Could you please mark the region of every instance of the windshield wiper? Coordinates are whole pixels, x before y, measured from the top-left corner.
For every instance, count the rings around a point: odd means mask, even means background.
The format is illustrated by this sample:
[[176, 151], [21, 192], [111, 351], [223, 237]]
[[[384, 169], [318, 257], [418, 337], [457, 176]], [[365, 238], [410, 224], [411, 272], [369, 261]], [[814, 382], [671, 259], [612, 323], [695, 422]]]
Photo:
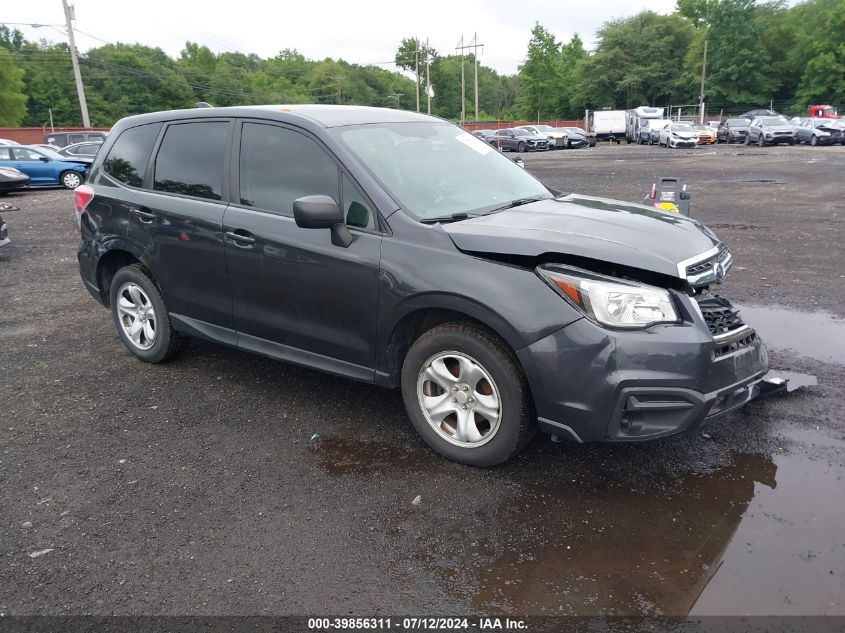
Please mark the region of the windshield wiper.
[[419, 221], [426, 224], [453, 222], [464, 220], [473, 217], [478, 217], [474, 215], [472, 216], [465, 212], [457, 212], [449, 215], [430, 218], [424, 218]]
[[489, 211], [489, 213], [505, 210], [528, 204], [542, 200], [553, 199], [543, 196], [539, 196], [535, 197], [529, 197], [516, 199], [505, 204], [494, 208]]

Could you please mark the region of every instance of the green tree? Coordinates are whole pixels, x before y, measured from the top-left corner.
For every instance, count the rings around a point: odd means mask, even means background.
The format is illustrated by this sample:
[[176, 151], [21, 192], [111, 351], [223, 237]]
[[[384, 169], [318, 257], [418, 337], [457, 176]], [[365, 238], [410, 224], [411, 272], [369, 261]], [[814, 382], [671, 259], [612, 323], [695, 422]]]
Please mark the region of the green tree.
[[[712, 7], [706, 36], [708, 41], [708, 65], [705, 92], [709, 103], [723, 105], [768, 103], [778, 85], [777, 80], [769, 66], [769, 59], [762, 41], [763, 25], [757, 20], [755, 0], [720, 0]], [[700, 71], [700, 64], [693, 71]]]
[[823, 29], [818, 30], [815, 48], [816, 55], [808, 61], [797, 91], [797, 100], [803, 110], [811, 102], [841, 104], [845, 103], [845, 1], [841, 0], [829, 12]]
[[11, 52], [5, 48], [0, 48], [0, 126], [19, 126], [25, 118], [27, 98], [23, 91], [24, 87], [23, 77], [25, 72], [15, 64]]
[[563, 86], [561, 51], [561, 46], [552, 33], [536, 22], [531, 32], [532, 36], [529, 42], [526, 62], [519, 68], [520, 92], [517, 98], [517, 109], [520, 116], [530, 120], [537, 117], [541, 119], [554, 118], [558, 113]]
[[595, 53], [588, 58], [583, 58], [575, 65], [574, 92], [570, 100], [571, 105], [586, 106], [593, 108], [630, 108], [642, 105], [666, 105], [679, 100], [691, 90], [684, 79], [683, 61], [696, 32], [689, 21], [677, 14], [660, 15], [650, 11], [645, 11], [629, 18], [606, 23], [598, 33], [599, 42]]
[[81, 60], [90, 114], [93, 125], [110, 126], [118, 119], [128, 115], [160, 110], [183, 108], [194, 106], [194, 98], [188, 83], [178, 69], [176, 62], [159, 49], [139, 45], [112, 44], [90, 50]]
[[428, 55], [432, 61], [437, 57], [437, 51], [418, 38], [403, 38], [403, 39], [395, 54], [394, 60], [397, 67], [415, 74], [419, 81], [421, 96], [421, 105], [424, 99], [424, 90], [427, 80], [427, 75], [426, 56]]

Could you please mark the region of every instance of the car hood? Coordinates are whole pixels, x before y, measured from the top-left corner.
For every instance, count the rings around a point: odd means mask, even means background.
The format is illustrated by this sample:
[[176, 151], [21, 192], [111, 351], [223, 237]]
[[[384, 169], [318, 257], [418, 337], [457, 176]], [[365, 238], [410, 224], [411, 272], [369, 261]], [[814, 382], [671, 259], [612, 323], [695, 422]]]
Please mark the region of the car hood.
[[685, 265], [707, 258], [707, 253], [722, 244], [707, 227], [697, 221], [675, 213], [660, 211], [648, 206], [589, 196], [570, 194], [555, 199], [543, 200], [488, 215], [443, 225], [456, 246], [462, 251], [536, 257], [547, 253], [559, 253], [603, 261], [686, 279]]
[[95, 157], [73, 156], [75, 157], [63, 156], [61, 162], [77, 164], [89, 166], [93, 163]]
[[795, 130], [794, 126], [788, 125], [780, 125], [776, 126], [762, 126], [763, 132], [789, 132], [791, 133]]
[[680, 138], [687, 139], [693, 139], [697, 137], [699, 133], [695, 132], [673, 131], [671, 131], [671, 134]]
[[730, 125], [732, 126], [727, 126], [726, 129], [730, 131], [745, 131], [749, 130], [747, 125], [743, 126], [735, 125], [737, 126]]

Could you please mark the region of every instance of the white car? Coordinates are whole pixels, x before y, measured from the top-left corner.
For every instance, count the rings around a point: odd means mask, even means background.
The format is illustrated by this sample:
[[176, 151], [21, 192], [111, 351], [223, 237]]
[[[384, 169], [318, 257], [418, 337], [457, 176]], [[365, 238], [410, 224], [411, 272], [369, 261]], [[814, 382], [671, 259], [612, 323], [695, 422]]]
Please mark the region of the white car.
[[669, 123], [662, 128], [659, 135], [658, 145], [664, 145], [668, 148], [688, 147], [693, 148], [697, 146], [699, 137], [697, 132], [691, 125], [684, 123]]
[[19, 145], [19, 143], [13, 140], [0, 138], [0, 146], [17, 145]]
[[568, 147], [568, 142], [569, 138], [565, 131], [557, 129], [548, 125], [527, 125], [520, 128], [530, 131], [533, 135], [549, 138], [555, 140], [554, 145], [550, 144], [550, 148], [564, 148]]

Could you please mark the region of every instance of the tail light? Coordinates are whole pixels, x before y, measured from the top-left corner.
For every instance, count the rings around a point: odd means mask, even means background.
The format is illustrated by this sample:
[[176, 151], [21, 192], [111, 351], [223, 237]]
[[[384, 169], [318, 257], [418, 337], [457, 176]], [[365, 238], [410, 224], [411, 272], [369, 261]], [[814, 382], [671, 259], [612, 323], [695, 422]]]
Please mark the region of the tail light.
[[76, 218], [78, 226], [81, 226], [81, 216], [94, 196], [94, 191], [89, 185], [79, 185], [74, 191], [74, 203]]

